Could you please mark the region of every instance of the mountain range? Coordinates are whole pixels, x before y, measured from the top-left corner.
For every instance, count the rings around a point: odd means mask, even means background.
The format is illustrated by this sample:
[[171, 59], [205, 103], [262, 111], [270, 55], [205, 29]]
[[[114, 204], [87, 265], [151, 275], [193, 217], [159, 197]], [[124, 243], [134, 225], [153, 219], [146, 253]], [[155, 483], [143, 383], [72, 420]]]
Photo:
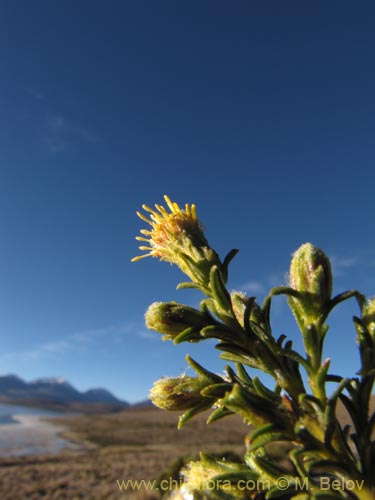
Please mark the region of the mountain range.
[[64, 379], [60, 377], [54, 378], [44, 378], [35, 380], [27, 383], [16, 375], [5, 375], [0, 377], [0, 402], [5, 403], [33, 406], [64, 411], [96, 412], [109, 411], [118, 411], [124, 409], [130, 404], [117, 398], [110, 392], [103, 388], [95, 388], [82, 392], [77, 389]]

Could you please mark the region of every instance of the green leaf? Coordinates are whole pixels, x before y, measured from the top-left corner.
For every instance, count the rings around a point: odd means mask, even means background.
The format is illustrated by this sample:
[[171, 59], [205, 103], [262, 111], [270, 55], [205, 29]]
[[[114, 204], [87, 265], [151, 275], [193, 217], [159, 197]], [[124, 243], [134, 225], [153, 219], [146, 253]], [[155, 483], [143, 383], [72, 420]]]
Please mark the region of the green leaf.
[[[239, 464], [236, 464], [238, 470], [235, 470], [215, 476], [215, 481], [219, 482], [217, 483], [229, 481], [234, 485], [240, 481], [245, 481], [245, 483], [248, 481], [255, 481], [259, 479], [259, 475], [255, 472], [251, 470], [247, 467]], [[250, 491], [252, 490], [247, 490]]]
[[231, 362], [244, 364], [255, 368], [259, 368], [259, 363], [257, 358], [250, 356], [247, 351], [241, 348], [226, 342], [222, 342], [215, 346], [216, 349], [224, 351], [220, 358]]
[[350, 416], [353, 422], [355, 429], [360, 429], [360, 425], [358, 420], [357, 411], [355, 406], [353, 403], [353, 401], [343, 394], [339, 394], [339, 398], [344, 405]]
[[277, 394], [269, 389], [262, 383], [258, 377], [254, 377], [252, 380], [254, 388], [255, 388], [258, 394], [259, 394], [266, 399], [270, 401], [275, 403], [279, 403], [281, 399], [279, 394]]
[[[255, 368], [259, 367], [258, 366], [254, 360], [254, 364], [251, 364], [250, 360], [246, 359], [242, 356], [227, 352], [224, 352], [224, 353], [220, 355], [220, 359], [231, 362], [236, 363], [242, 363], [246, 364]], [[218, 346], [215, 347], [218, 348]]]
[[255, 298], [251, 296], [247, 302], [244, 312], [243, 316], [244, 324], [244, 328], [247, 334], [250, 335], [254, 335], [254, 333], [252, 329], [250, 319], [251, 315], [251, 311], [255, 302]]
[[182, 282], [178, 284], [176, 288], [177, 290], [184, 289], [200, 289], [199, 285], [195, 284], [197, 283], [189, 282]]
[[249, 438], [250, 442], [256, 439], [265, 433], [272, 432], [275, 428], [275, 424], [273, 423], [268, 423], [264, 425], [260, 427], [259, 427], [252, 432], [250, 433]]
[[[173, 340], [173, 344], [177, 345], [183, 342], [190, 341], [195, 341], [204, 340], [204, 338], [197, 335], [197, 331], [195, 327], [189, 327], [183, 331], [176, 336]], [[166, 338], [170, 338], [169, 336]]]
[[228, 340], [232, 338], [233, 336], [233, 332], [231, 332], [227, 327], [226, 329], [224, 325], [211, 325], [204, 327], [201, 331], [201, 335], [205, 338], [215, 338], [219, 340]]
[[253, 356], [250, 356], [247, 350], [243, 348], [233, 344], [229, 342], [221, 342], [215, 346], [218, 350], [220, 350], [243, 356], [247, 358], [251, 358]]
[[284, 432], [279, 431], [277, 432], [271, 432], [265, 433], [253, 440], [252, 439], [252, 444], [248, 447], [248, 451], [250, 452], [254, 451], [259, 448], [276, 441], [285, 441], [290, 442], [291, 436]]
[[311, 369], [311, 368], [307, 360], [302, 357], [299, 353], [293, 350], [285, 349], [281, 351], [284, 356], [290, 359], [303, 366], [307, 373], [310, 373]]
[[268, 499], [281, 498], [279, 497], [287, 498], [291, 498], [295, 499], [296, 497], [293, 495], [292, 497], [290, 496], [291, 492], [296, 492], [296, 488], [295, 486], [291, 484], [288, 488], [284, 489], [280, 489], [280, 487], [276, 486], [268, 491], [266, 494], [265, 498], [268, 500]]
[[219, 383], [223, 382], [224, 379], [218, 375], [213, 373], [206, 369], [192, 358], [190, 355], [186, 355], [185, 358], [190, 367], [192, 367], [197, 374], [202, 377], [204, 377], [213, 381], [214, 382]]
[[249, 375], [244, 367], [241, 363], [237, 363], [236, 366], [236, 370], [237, 368], [238, 375], [241, 381], [242, 382], [246, 385], [250, 385], [251, 387], [253, 384], [252, 379]]
[[277, 344], [281, 347], [283, 347], [283, 343], [284, 341], [287, 337], [285, 334], [281, 334], [278, 338], [277, 340]]
[[265, 343], [270, 344], [270, 342], [274, 343], [274, 339], [261, 327], [257, 324], [252, 321], [250, 321], [250, 325], [251, 329], [261, 341]]
[[330, 360], [328, 357], [321, 365], [318, 370], [316, 377], [316, 382], [319, 387], [324, 387], [326, 382], [326, 378], [330, 365]]
[[269, 458], [264, 458], [260, 456], [255, 456], [252, 460], [256, 467], [256, 471], [260, 472], [270, 479], [276, 479], [282, 476], [287, 476], [287, 472], [286, 469], [270, 461]]
[[232, 388], [232, 384], [228, 382], [225, 382], [221, 383], [215, 384], [208, 386], [201, 391], [201, 395], [205, 397], [211, 397], [216, 399], [224, 397], [224, 396], [226, 392], [231, 390]]
[[229, 415], [233, 415], [235, 413], [230, 410], [229, 410], [225, 407], [220, 407], [216, 409], [209, 415], [209, 416], [206, 422], [209, 424], [220, 419], [225, 417]]
[[224, 259], [222, 266], [222, 272], [225, 283], [226, 282], [228, 278], [228, 268], [229, 264], [235, 256], [239, 251], [238, 249], [232, 249], [232, 250], [228, 252], [228, 253]]
[[325, 439], [325, 444], [330, 444], [334, 431], [337, 425], [336, 414], [336, 406], [338, 397], [350, 382], [350, 379], [343, 379], [332, 395], [328, 400], [326, 408], [324, 412], [324, 422], [326, 426]]
[[178, 429], [180, 429], [194, 416], [208, 409], [213, 403], [213, 401], [212, 400], [211, 404], [206, 400], [202, 400], [202, 402], [201, 402], [194, 407], [188, 410], [181, 415], [178, 420]]
[[219, 269], [215, 265], [211, 267], [210, 274], [210, 287], [213, 293], [213, 295], [219, 305], [222, 309], [227, 311], [231, 310], [231, 300], [230, 295], [226, 288]]
[[340, 493], [320, 492], [314, 492], [312, 495], [312, 500], [338, 500], [343, 498], [341, 494]]
[[270, 318], [271, 306], [272, 298], [271, 296], [267, 296], [262, 305], [262, 309], [263, 311], [265, 324], [269, 332], [271, 333], [271, 327]]

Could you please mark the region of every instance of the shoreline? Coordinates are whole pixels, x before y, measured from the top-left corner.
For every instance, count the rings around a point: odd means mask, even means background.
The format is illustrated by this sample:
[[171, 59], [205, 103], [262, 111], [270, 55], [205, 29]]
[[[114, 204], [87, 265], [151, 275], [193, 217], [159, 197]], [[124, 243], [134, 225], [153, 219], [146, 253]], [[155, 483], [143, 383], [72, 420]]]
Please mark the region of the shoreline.
[[163, 411], [155, 408], [96, 415], [86, 415], [48, 419], [48, 423], [56, 422], [55, 431], [59, 432], [61, 428], [66, 428], [77, 438], [91, 443], [92, 447], [73, 451], [66, 449], [60, 453], [11, 456], [0, 458], [0, 492], [1, 500], [12, 500], [16, 498], [41, 499], [58, 499], [88, 498], [95, 500], [126, 498], [128, 500], [161, 500], [158, 491], [144, 490], [119, 491], [118, 480], [127, 479], [134, 481], [153, 481], [166, 471], [178, 460], [187, 456], [194, 458], [203, 445], [206, 453], [226, 453], [229, 449], [240, 457], [244, 450], [243, 438], [249, 428], [236, 416], [228, 417], [226, 421], [206, 425], [207, 414], [197, 415], [182, 432], [177, 429], [177, 418], [175, 413]]
[[61, 423], [54, 423], [50, 420], [46, 420], [47, 416], [37, 415], [28, 415], [16, 414], [12, 416], [13, 422], [0, 425], [0, 457], [3, 458], [36, 454], [54, 454], [69, 450], [80, 450], [85, 448], [85, 444], [80, 442], [78, 438], [74, 439], [74, 442], [68, 439], [68, 435], [67, 428]]

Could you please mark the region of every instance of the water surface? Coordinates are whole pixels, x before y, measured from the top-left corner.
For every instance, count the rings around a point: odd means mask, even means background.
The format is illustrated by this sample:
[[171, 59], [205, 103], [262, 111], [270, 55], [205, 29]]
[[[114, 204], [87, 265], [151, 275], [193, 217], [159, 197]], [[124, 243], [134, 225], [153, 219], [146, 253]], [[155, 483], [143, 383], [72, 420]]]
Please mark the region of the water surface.
[[42, 417], [63, 416], [61, 412], [15, 405], [11, 405], [0, 403], [0, 457], [8, 456], [51, 453], [56, 453], [65, 448], [76, 448], [79, 446], [72, 443], [58, 435], [65, 429], [61, 426], [42, 421]]
[[[6, 423], [12, 423], [6, 419], [11, 420], [14, 415], [25, 415], [48, 416], [61, 416], [65, 415], [62, 412], [42, 409], [38, 408], [29, 407], [18, 405], [13, 405], [2, 403], [0, 403], [0, 425]], [[18, 421], [14, 421], [14, 423], [18, 423]]]

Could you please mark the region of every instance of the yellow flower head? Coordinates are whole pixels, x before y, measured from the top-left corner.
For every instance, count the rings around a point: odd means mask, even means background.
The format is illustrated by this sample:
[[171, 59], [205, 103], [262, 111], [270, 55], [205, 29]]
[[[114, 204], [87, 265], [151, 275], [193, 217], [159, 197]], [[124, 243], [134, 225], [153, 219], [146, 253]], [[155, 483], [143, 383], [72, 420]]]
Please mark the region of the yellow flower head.
[[175, 202], [171, 201], [165, 194], [164, 198], [167, 204], [168, 209], [155, 203], [155, 210], [146, 205], [141, 207], [150, 214], [148, 219], [142, 212], [137, 212], [138, 216], [150, 225], [151, 229], [144, 229], [140, 231], [142, 235], [135, 238], [140, 241], [146, 242], [149, 246], [143, 245], [138, 249], [148, 252], [132, 259], [133, 262], [149, 256], [155, 257], [176, 265], [197, 284], [207, 284], [209, 272], [212, 265], [220, 265], [220, 261], [216, 253], [210, 247], [204, 235], [202, 227], [197, 217], [195, 205], [185, 204], [185, 211]]
[[139, 211], [137, 215], [143, 220], [151, 225], [152, 229], [139, 231], [145, 236], [140, 236], [136, 237], [137, 240], [147, 242], [150, 246], [141, 246], [140, 249], [149, 252], [145, 254], [134, 258], [131, 261], [136, 261], [148, 256], [156, 257], [171, 263], [175, 263], [174, 253], [173, 249], [177, 244], [181, 243], [186, 233], [192, 234], [202, 240], [202, 242], [207, 244], [200, 224], [197, 218], [196, 209], [195, 205], [185, 204], [185, 211], [181, 209], [177, 203], [171, 201], [169, 197], [165, 195], [164, 198], [167, 203], [170, 213], [162, 206], [155, 204], [156, 210], [144, 205], [141, 207], [146, 211], [150, 213], [149, 219]]

